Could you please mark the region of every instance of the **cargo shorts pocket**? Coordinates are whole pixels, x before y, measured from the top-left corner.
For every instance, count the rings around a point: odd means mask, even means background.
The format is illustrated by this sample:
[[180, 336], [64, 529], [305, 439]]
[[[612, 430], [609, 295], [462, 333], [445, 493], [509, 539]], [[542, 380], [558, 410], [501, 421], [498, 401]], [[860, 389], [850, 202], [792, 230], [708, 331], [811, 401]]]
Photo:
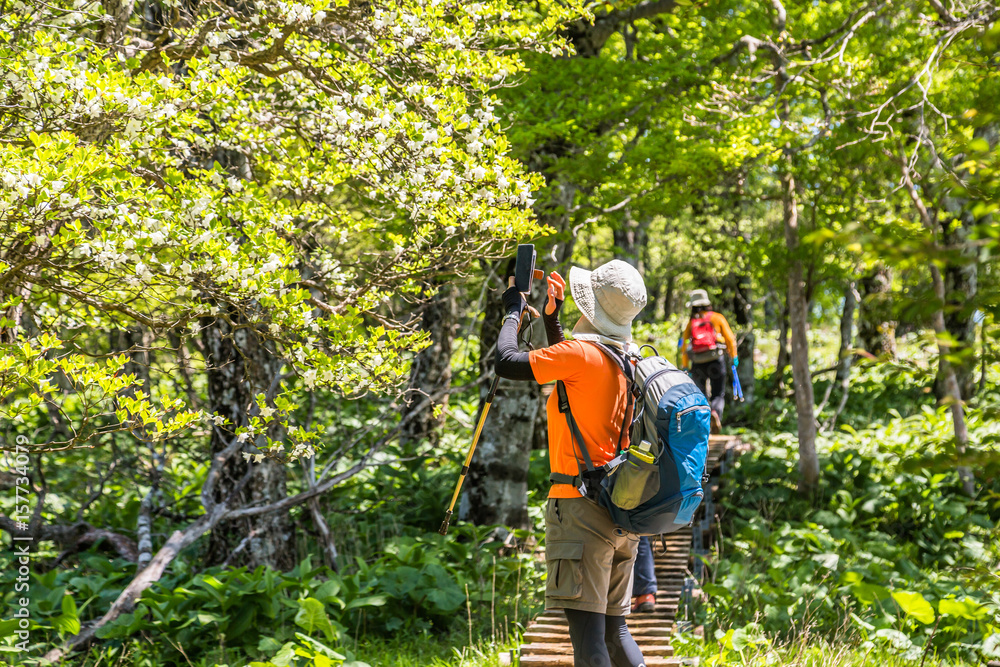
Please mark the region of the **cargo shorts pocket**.
[[554, 542], [546, 545], [547, 576], [546, 591], [546, 597], [561, 599], [577, 599], [581, 597], [583, 590], [583, 566], [582, 562], [584, 547], [584, 542]]

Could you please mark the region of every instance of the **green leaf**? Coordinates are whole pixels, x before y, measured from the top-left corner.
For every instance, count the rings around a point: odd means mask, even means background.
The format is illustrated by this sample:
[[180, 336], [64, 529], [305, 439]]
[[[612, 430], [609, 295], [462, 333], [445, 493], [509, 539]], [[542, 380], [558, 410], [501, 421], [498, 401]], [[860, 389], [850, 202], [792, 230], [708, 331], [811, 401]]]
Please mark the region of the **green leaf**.
[[329, 603], [329, 599], [335, 597], [341, 589], [341, 583], [339, 579], [335, 578], [331, 578], [322, 584], [314, 593], [314, 597], [326, 603]]
[[912, 642], [907, 635], [898, 630], [887, 628], [883, 628], [875, 632], [875, 637], [883, 640], [890, 644], [895, 649], [902, 651], [906, 650], [912, 646]]
[[76, 616], [70, 617], [61, 615], [52, 619], [52, 626], [62, 635], [74, 635], [80, 632], [81, 625], [79, 620]]
[[932, 624], [936, 617], [933, 607], [930, 604], [920, 593], [904, 591], [895, 591], [891, 593], [892, 597], [904, 612], [923, 624]]
[[215, 624], [224, 622], [228, 620], [228, 615], [206, 612], [200, 612], [196, 614], [196, 616], [199, 622], [203, 625]]
[[836, 570], [839, 563], [840, 557], [837, 553], [825, 553], [813, 556], [813, 560], [817, 562], [823, 567], [829, 570]]
[[97, 630], [96, 635], [100, 638], [115, 639], [129, 636], [129, 626], [134, 622], [135, 618], [133, 614], [125, 613], [120, 616], [111, 623], [102, 627]]
[[889, 592], [885, 587], [875, 584], [863, 583], [852, 586], [851, 591], [857, 597], [859, 601], [866, 605], [872, 605], [891, 596]]
[[305, 643], [313, 646], [316, 651], [318, 651], [325, 656], [337, 660], [345, 660], [347, 657], [341, 654], [315, 639], [297, 632], [295, 636]]
[[978, 152], [984, 153], [988, 152], [990, 148], [987, 140], [983, 138], [976, 138], [969, 142], [969, 149], [973, 151]]
[[258, 643], [257, 650], [263, 652], [268, 652], [280, 650], [282, 645], [272, 637], [262, 637]]
[[279, 667], [286, 667], [291, 664], [295, 657], [295, 642], [287, 642], [282, 646], [280, 651], [270, 660]]
[[731, 648], [737, 652], [741, 652], [747, 648], [750, 642], [746, 632], [743, 628], [738, 628], [733, 633], [731, 637]]
[[77, 607], [73, 598], [69, 595], [64, 595], [60, 604], [62, 614], [51, 621], [54, 628], [63, 635], [74, 635], [79, 633], [81, 628]]
[[323, 633], [328, 640], [333, 641], [336, 637], [336, 632], [327, 615], [323, 603], [313, 597], [299, 600], [299, 610], [295, 617], [294, 622], [309, 634], [313, 634], [318, 631]]
[[989, 615], [989, 610], [984, 606], [971, 599], [967, 598], [961, 601], [953, 598], [946, 598], [939, 601], [938, 610], [941, 615], [947, 615], [972, 620], [981, 620]]
[[69, 595], [64, 595], [64, 596], [61, 602], [61, 609], [63, 614], [70, 616], [78, 616], [78, 611], [74, 599]]
[[382, 595], [371, 595], [373, 596], [368, 596], [357, 598], [348, 603], [345, 608], [347, 610], [369, 606], [383, 606], [386, 602], [386, 596]]
[[0, 639], [13, 635], [18, 628], [19, 623], [17, 619], [6, 620], [0, 621]]

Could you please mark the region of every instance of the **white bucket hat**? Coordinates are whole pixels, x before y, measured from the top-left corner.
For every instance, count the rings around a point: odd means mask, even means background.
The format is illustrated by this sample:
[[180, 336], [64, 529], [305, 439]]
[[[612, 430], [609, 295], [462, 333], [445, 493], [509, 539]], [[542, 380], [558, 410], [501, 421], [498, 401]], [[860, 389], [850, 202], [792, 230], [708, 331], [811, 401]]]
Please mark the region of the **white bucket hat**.
[[711, 304], [706, 290], [696, 289], [691, 292], [686, 307], [693, 307], [710, 306]]
[[573, 332], [575, 337], [585, 339], [589, 336], [604, 336], [623, 343], [631, 340], [631, 325], [634, 318], [647, 304], [647, 293], [642, 277], [634, 267], [621, 260], [613, 260], [591, 271], [572, 266], [569, 276], [569, 280], [572, 297], [587, 322], [578, 323]]

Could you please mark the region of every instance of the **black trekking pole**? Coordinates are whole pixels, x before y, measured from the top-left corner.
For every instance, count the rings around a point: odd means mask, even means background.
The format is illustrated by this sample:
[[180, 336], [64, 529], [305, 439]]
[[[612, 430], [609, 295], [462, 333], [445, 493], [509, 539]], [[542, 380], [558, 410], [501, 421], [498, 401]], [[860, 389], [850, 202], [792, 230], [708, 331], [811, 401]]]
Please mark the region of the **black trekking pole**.
[[499, 380], [499, 376], [495, 376], [492, 382], [483, 410], [476, 428], [472, 442], [467, 454], [448, 509], [446, 512], [444, 520], [439, 530], [440, 535], [446, 535], [450, 522], [454, 507], [458, 499], [463, 484], [465, 479], [487, 416], [497, 391]]
[[[486, 419], [495, 396], [500, 378], [496, 374], [493, 380], [471, 444], [466, 457], [449, 506], [442, 524], [439, 530], [439, 534], [446, 535], [455, 505], [458, 499]], [[514, 284], [522, 294], [530, 294], [532, 281], [537, 277], [535, 269], [536, 253], [533, 244], [519, 244], [515, 263]], [[530, 317], [530, 309], [525, 307], [518, 325], [519, 332], [525, 316]]]

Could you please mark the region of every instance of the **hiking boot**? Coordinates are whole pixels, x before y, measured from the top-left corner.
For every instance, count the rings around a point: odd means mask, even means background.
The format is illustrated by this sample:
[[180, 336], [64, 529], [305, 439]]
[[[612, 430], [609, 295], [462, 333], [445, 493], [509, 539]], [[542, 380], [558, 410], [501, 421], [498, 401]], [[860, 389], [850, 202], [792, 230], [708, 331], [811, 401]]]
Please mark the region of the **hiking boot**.
[[647, 613], [655, 611], [655, 594], [650, 593], [632, 598], [631, 607], [632, 612]]
[[713, 435], [717, 435], [721, 433], [721, 419], [716, 411], [712, 410], [711, 415], [711, 422], [710, 433]]

